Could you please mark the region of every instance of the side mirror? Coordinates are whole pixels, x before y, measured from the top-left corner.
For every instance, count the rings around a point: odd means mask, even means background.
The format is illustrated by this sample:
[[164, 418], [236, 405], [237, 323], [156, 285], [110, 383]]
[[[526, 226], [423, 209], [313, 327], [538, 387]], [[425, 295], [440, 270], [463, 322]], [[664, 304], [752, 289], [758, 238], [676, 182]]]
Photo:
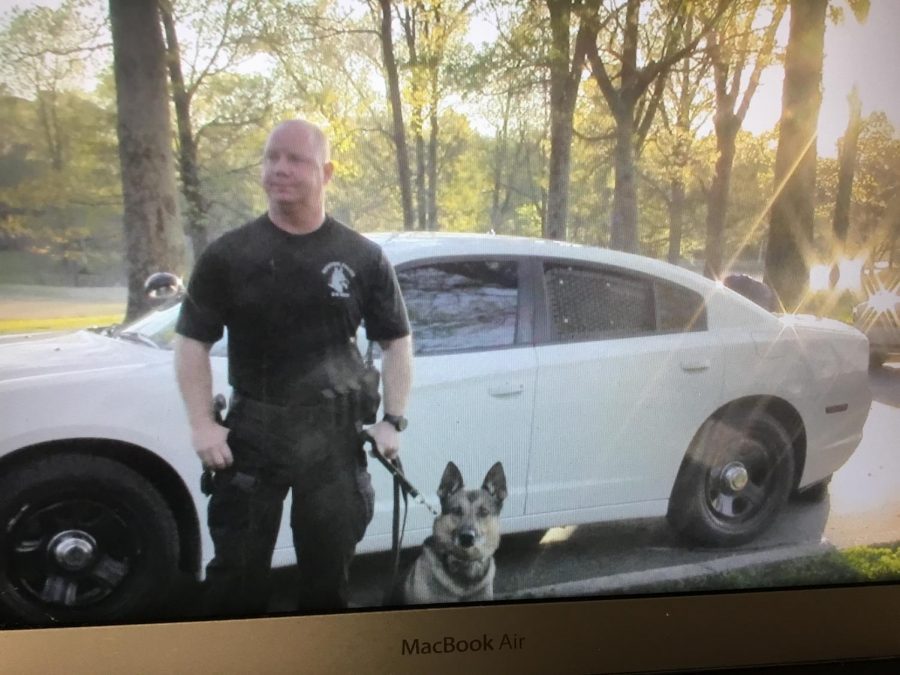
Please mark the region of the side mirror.
[[158, 305], [177, 298], [184, 294], [185, 290], [182, 281], [177, 275], [166, 272], [158, 272], [149, 276], [145, 282], [144, 287], [145, 295], [150, 299], [153, 304]]

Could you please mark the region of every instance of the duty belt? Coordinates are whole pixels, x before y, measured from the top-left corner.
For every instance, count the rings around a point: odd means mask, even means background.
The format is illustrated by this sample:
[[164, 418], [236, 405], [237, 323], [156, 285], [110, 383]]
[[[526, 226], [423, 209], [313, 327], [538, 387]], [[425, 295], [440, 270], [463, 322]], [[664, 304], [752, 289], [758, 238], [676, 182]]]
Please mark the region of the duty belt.
[[312, 421], [319, 421], [330, 418], [337, 421], [342, 420], [348, 423], [357, 421], [356, 399], [351, 395], [347, 395], [298, 400], [283, 402], [262, 401], [245, 395], [233, 390], [228, 410], [238, 411], [243, 410], [249, 415], [255, 417], [293, 419], [307, 418]]

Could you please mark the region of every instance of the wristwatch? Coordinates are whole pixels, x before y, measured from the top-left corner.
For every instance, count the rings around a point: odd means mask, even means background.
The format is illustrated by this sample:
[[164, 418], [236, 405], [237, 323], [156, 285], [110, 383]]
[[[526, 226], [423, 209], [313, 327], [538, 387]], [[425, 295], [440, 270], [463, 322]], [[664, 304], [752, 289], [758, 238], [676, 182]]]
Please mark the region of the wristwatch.
[[407, 428], [408, 424], [408, 419], [400, 415], [394, 415], [385, 413], [383, 417], [383, 421], [389, 422], [398, 432], [402, 432]]

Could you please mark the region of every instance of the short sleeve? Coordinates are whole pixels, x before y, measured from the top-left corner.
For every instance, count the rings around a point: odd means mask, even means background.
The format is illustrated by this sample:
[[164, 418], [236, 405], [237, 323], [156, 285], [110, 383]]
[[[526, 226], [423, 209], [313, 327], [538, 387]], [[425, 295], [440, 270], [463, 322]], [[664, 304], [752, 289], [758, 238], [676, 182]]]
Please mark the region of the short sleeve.
[[201, 255], [196, 264], [190, 279], [185, 297], [182, 303], [175, 331], [181, 335], [208, 344], [218, 341], [223, 335], [227, 312], [226, 299], [228, 295], [228, 271], [219, 247], [211, 244]]
[[371, 341], [382, 341], [403, 338], [411, 333], [405, 305], [397, 278], [393, 268], [383, 252], [379, 250], [377, 261], [370, 276], [366, 305], [363, 312], [363, 317], [365, 322], [367, 339]]

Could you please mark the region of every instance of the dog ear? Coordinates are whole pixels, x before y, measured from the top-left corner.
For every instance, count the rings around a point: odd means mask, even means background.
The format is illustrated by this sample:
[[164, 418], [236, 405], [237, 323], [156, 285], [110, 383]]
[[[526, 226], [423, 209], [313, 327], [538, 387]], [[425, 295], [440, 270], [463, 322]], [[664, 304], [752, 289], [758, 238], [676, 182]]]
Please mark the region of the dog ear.
[[481, 489], [486, 490], [498, 503], [502, 503], [507, 496], [507, 487], [505, 473], [501, 462], [496, 462], [490, 469], [486, 475]]
[[442, 501], [451, 495], [460, 490], [464, 487], [462, 474], [456, 465], [451, 460], [447, 465], [442, 476], [440, 484], [437, 493], [439, 497]]

